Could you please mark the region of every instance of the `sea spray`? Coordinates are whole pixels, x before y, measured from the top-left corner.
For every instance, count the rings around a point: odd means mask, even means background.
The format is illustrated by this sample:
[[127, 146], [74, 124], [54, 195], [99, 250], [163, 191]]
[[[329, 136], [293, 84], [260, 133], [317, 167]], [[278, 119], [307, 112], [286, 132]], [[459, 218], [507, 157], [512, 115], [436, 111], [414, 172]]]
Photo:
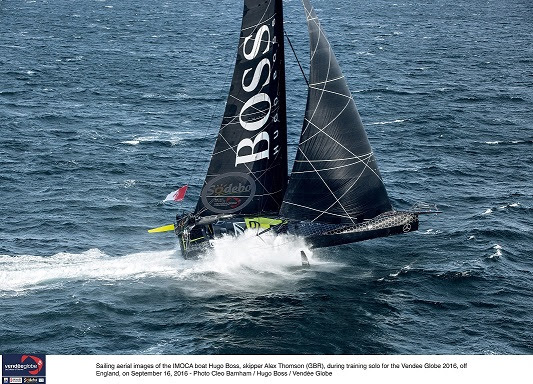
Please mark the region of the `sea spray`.
[[[312, 259], [313, 254], [301, 239], [285, 235], [277, 236], [266, 234], [259, 236], [251, 232], [237, 238], [229, 236], [219, 239], [197, 260], [184, 260], [177, 250], [139, 252], [122, 256], [111, 256], [98, 249], [92, 249], [79, 253], [70, 253], [64, 252], [48, 256], [40, 256], [26, 255], [18, 256], [0, 255], [0, 294], [22, 293], [28, 290], [47, 289], [69, 282], [103, 281], [102, 283], [132, 280], [145, 281], [151, 278], [160, 278], [169, 279], [169, 286], [174, 284], [177, 288], [192, 292], [199, 281], [203, 282], [202, 294], [226, 289], [233, 290], [263, 289], [296, 280], [301, 274], [300, 250], [304, 250], [311, 259], [311, 263], [321, 265], [321, 261]], [[211, 278], [213, 274], [217, 275], [216, 279]], [[200, 294], [198, 290], [193, 294]]]

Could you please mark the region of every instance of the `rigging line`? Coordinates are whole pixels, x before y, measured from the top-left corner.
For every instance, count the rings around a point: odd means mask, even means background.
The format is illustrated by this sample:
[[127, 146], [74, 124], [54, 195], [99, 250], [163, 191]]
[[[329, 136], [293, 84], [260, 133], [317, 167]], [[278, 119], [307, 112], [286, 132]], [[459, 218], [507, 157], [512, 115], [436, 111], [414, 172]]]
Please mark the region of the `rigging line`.
[[295, 50], [289, 37], [287, 33], [284, 28], [284, 34], [290, 46], [298, 65], [306, 83], [309, 88], [309, 82], [305, 74], [302, 66], [298, 58]]

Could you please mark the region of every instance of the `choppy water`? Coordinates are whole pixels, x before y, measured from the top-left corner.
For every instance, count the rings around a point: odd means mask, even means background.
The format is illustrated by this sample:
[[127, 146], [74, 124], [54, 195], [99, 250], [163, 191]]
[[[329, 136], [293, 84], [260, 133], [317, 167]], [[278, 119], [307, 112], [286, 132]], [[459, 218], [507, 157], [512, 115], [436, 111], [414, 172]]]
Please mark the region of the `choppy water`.
[[[178, 207], [160, 202], [174, 187], [191, 184], [183, 209], [194, 207], [221, 116], [234, 59], [242, 9], [241, 1], [206, 0], [200, 4], [173, 0], [149, 2], [143, 1], [0, 1], [0, 319], [0, 353], [37, 351], [52, 354], [114, 353], [217, 354], [306, 354], [469, 354], [476, 353], [529, 354], [533, 352], [533, 185], [533, 9], [529, 1], [451, 0], [415, 2], [313, 0], [352, 89], [394, 205], [403, 209], [420, 200], [437, 203], [444, 214], [422, 218], [420, 232], [313, 252], [309, 269], [298, 268], [301, 242], [282, 237], [268, 250], [258, 238], [228, 239], [202, 261], [183, 261], [173, 235], [149, 235], [145, 229], [171, 222]], [[291, 152], [297, 140], [306, 94], [295, 61], [287, 53]], [[300, 1], [285, 1], [286, 27], [304, 66], [307, 54], [306, 28]]]

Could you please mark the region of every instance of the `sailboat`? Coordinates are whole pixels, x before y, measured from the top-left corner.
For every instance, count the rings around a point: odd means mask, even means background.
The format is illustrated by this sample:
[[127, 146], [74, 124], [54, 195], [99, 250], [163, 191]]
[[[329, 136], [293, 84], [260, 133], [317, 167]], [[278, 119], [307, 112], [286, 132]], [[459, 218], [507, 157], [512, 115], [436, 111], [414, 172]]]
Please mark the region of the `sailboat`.
[[307, 21], [310, 41], [310, 64], [307, 101], [300, 139], [290, 177], [288, 170], [284, 35], [282, 0], [244, 0], [244, 11], [235, 67], [222, 121], [203, 186], [195, 210], [183, 215], [177, 215], [173, 228], [179, 239], [180, 247], [185, 258], [197, 257], [217, 238], [227, 235], [238, 235], [253, 229], [260, 235], [265, 232], [302, 236], [310, 247], [327, 247], [415, 231], [419, 226], [419, 214], [435, 211], [417, 209], [398, 211], [393, 209], [355, 103], [324, 31], [309, 0], [302, 0]]

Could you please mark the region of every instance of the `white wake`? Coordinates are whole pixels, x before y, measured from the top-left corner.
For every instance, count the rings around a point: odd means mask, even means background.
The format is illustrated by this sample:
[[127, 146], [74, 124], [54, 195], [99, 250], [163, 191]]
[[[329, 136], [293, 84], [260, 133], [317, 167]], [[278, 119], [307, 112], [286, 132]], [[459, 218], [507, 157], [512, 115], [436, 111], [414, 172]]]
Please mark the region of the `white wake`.
[[314, 259], [313, 254], [301, 239], [289, 236], [264, 234], [260, 237], [250, 232], [238, 237], [227, 237], [220, 239], [197, 260], [184, 260], [178, 250], [140, 252], [121, 256], [110, 256], [98, 249], [92, 249], [79, 253], [60, 253], [49, 256], [24, 255], [20, 256], [0, 255], [0, 294], [19, 293], [29, 290], [55, 288], [69, 282], [78, 282], [82, 283], [92, 281], [113, 282], [129, 280], [143, 280], [153, 278], [164, 278], [166, 283], [187, 282], [181, 286], [197, 286], [201, 283], [206, 290], [229, 289], [265, 289], [273, 285], [290, 283], [305, 275], [306, 271], [301, 264], [300, 251], [304, 250], [313, 267], [329, 264]]

